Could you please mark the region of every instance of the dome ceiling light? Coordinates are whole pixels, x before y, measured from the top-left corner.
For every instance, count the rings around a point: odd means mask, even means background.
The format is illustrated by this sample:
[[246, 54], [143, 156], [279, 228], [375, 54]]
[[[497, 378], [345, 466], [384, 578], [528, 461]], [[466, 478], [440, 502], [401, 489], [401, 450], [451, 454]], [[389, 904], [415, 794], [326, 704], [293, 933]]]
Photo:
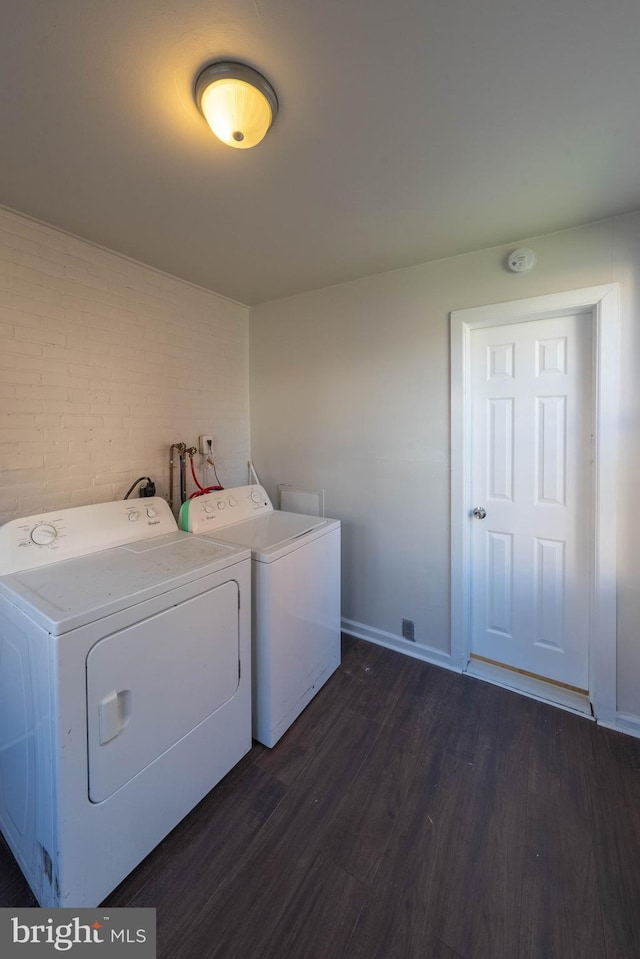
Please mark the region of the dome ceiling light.
[[278, 110], [277, 96], [271, 84], [257, 71], [242, 63], [230, 61], [221, 61], [210, 64], [202, 70], [195, 82], [195, 100], [212, 131], [222, 142], [234, 148], [245, 149], [255, 146], [263, 139], [276, 117]]

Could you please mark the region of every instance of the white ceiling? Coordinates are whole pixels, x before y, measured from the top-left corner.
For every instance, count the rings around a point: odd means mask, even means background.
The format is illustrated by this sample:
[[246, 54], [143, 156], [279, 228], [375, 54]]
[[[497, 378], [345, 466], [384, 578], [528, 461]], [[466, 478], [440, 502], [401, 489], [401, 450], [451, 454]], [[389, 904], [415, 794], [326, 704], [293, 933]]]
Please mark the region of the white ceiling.
[[[377, 272], [556, 230], [640, 208], [640, 4], [633, 0], [218, 0], [0, 0], [0, 203], [249, 305]], [[231, 150], [214, 139], [192, 100], [193, 78], [208, 61], [221, 58], [240, 59], [261, 70], [277, 89], [281, 111], [268, 137], [254, 150]]]

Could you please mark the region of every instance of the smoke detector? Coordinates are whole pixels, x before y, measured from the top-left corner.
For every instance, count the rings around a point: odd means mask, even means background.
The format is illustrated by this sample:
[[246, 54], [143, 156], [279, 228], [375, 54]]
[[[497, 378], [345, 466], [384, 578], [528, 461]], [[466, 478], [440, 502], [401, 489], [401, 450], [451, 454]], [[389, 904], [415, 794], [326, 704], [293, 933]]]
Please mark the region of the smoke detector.
[[536, 263], [536, 256], [534, 250], [527, 248], [518, 248], [511, 253], [508, 257], [508, 266], [511, 271], [519, 274], [528, 272], [533, 269]]

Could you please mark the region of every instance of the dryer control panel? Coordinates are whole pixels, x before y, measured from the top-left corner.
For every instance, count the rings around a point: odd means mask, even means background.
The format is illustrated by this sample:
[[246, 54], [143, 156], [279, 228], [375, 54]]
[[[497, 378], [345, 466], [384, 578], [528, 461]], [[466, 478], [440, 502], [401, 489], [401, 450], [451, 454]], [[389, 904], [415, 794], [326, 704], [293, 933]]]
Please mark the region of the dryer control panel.
[[159, 497], [150, 497], [145, 499], [115, 501], [78, 507], [66, 508], [13, 520], [0, 527], [0, 575], [18, 572], [137, 541], [177, 531], [177, 524], [166, 501]]
[[214, 532], [239, 522], [254, 518], [258, 515], [273, 512], [273, 506], [264, 488], [258, 485], [250, 485], [202, 495], [186, 501], [181, 508], [179, 518], [179, 529], [197, 534]]

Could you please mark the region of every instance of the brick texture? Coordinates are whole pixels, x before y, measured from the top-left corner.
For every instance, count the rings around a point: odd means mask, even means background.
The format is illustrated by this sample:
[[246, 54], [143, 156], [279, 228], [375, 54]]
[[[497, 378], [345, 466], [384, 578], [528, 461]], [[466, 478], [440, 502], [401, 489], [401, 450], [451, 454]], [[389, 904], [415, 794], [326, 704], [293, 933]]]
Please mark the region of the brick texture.
[[[169, 445], [175, 441], [197, 446], [199, 434], [213, 435], [217, 472], [224, 486], [245, 484], [249, 454], [248, 308], [15, 214], [0, 210], [0, 522], [37, 512], [121, 498], [137, 476], [152, 476], [160, 495], [168, 495]], [[214, 483], [213, 473], [204, 473], [196, 456], [198, 480]]]

